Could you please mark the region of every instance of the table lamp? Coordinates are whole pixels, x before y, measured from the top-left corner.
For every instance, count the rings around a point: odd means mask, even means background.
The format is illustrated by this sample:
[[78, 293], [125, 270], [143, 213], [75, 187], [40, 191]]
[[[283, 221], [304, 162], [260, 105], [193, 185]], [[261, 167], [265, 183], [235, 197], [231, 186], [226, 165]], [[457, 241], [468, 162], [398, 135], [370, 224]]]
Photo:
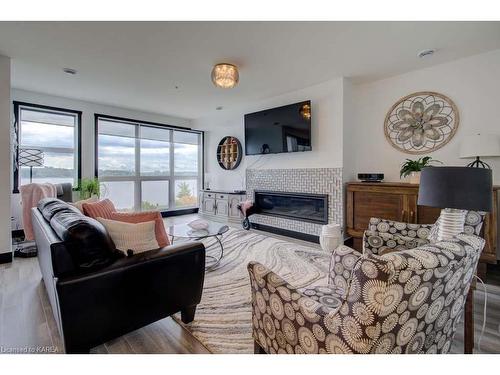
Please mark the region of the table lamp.
[[466, 210], [490, 212], [492, 208], [492, 173], [491, 169], [481, 168], [459, 167], [427, 167], [422, 169], [421, 177], [418, 196], [418, 205], [437, 207], [443, 209], [439, 220], [448, 227], [448, 236], [452, 236], [461, 232], [465, 221]]
[[480, 159], [480, 157], [489, 157], [500, 156], [500, 143], [497, 135], [489, 134], [477, 134], [466, 136], [462, 141], [460, 145], [460, 158], [475, 158], [475, 160], [467, 165], [469, 167], [479, 167], [491, 169], [489, 165]]
[[489, 212], [492, 208], [492, 169], [448, 166], [436, 166], [434, 167], [427, 167], [422, 169], [418, 197], [418, 205], [422, 205], [434, 207], [481, 211]]
[[[444, 231], [449, 235], [457, 234], [463, 231], [463, 226], [465, 219], [466, 210], [492, 212], [492, 170], [485, 168], [457, 167], [427, 167], [422, 170], [418, 196], [418, 205], [443, 208], [439, 219], [441, 228], [441, 220], [448, 229]], [[469, 354], [473, 352], [474, 340], [473, 307], [473, 289], [470, 287], [467, 297], [465, 307], [464, 332], [464, 353]], [[456, 222], [458, 216], [461, 222]]]
[[36, 149], [24, 148], [19, 150], [19, 167], [30, 167], [30, 183], [32, 183], [33, 173], [33, 167], [42, 167], [44, 163], [44, 154], [42, 150]]

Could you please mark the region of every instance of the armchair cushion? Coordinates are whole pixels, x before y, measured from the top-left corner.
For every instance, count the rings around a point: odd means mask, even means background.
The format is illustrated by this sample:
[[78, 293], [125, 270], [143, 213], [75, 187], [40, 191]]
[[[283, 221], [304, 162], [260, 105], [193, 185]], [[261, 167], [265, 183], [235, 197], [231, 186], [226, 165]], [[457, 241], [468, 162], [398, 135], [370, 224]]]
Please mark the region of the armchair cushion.
[[[466, 215], [465, 220], [463, 232], [467, 234], [472, 234], [477, 236], [481, 236], [481, 232], [484, 221], [485, 220], [486, 212], [472, 211], [468, 211]], [[429, 234], [427, 239], [428, 239], [430, 243], [436, 243], [438, 240], [438, 235], [440, 224], [440, 218], [439, 217], [435, 223], [432, 226]]]
[[486, 212], [474, 211], [468, 211], [465, 222], [464, 227], [464, 233], [468, 234], [472, 234], [480, 237], [483, 224], [486, 216]]
[[377, 218], [371, 218], [369, 224], [368, 230], [364, 232], [363, 239], [363, 253], [367, 252], [373, 254], [382, 254], [394, 251], [401, 251], [417, 247], [429, 243], [428, 237], [433, 224], [416, 224], [399, 222]]

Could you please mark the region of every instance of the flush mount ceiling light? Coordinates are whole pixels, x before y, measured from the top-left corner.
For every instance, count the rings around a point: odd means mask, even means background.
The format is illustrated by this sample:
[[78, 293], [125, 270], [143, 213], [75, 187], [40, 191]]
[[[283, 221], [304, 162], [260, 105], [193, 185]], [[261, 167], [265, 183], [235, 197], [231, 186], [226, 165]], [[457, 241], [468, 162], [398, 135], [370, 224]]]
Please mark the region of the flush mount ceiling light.
[[436, 50], [434, 49], [425, 49], [419, 52], [418, 51], [417, 57], [422, 58], [428, 57], [434, 54]]
[[239, 74], [238, 69], [235, 65], [226, 63], [221, 63], [215, 65], [212, 70], [211, 77], [213, 84], [218, 87], [227, 89], [228, 88], [232, 88], [236, 86], [239, 80]]

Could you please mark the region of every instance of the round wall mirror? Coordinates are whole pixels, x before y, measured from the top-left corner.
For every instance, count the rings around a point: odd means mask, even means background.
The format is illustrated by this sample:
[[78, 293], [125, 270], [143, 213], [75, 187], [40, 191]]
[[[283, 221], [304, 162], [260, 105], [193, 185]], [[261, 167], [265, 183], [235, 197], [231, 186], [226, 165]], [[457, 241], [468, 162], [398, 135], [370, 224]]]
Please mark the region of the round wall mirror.
[[219, 143], [217, 149], [217, 160], [220, 167], [226, 170], [232, 170], [236, 169], [239, 165], [241, 161], [242, 157], [242, 147], [240, 141], [236, 137], [226, 136]]

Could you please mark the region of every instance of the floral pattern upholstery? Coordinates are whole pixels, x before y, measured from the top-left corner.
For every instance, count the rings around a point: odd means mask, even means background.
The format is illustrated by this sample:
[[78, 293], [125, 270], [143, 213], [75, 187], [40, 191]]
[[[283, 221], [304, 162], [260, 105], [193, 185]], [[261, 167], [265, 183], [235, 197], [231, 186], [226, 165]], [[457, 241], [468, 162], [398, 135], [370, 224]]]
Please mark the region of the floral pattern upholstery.
[[[439, 217], [435, 224], [422, 224], [406, 223], [376, 218], [370, 218], [369, 227], [364, 233], [363, 238], [363, 253], [367, 252], [381, 255], [385, 253], [410, 249], [423, 245], [436, 242], [437, 234], [437, 230], [439, 223]], [[480, 235], [486, 212], [468, 211], [466, 217], [464, 228], [464, 233], [471, 234]]]
[[373, 254], [382, 254], [393, 251], [401, 251], [417, 247], [429, 243], [428, 237], [431, 232], [433, 224], [416, 224], [399, 222], [375, 218], [371, 218], [369, 224], [369, 229], [364, 232], [363, 239], [363, 252], [369, 252]]
[[422, 245], [416, 248], [379, 255], [368, 253], [362, 255], [358, 252], [345, 246], [338, 247], [332, 254], [328, 287], [317, 287], [298, 290], [263, 265], [255, 262], [248, 265], [251, 283], [253, 326], [253, 339], [266, 353], [445, 353], [449, 351], [479, 257], [485, 241], [474, 235], [462, 233], [448, 241]]
[[345, 292], [343, 289], [328, 285], [329, 286], [319, 286], [304, 288], [300, 290], [301, 294], [310, 298], [332, 309], [336, 309], [341, 307], [342, 302]]

